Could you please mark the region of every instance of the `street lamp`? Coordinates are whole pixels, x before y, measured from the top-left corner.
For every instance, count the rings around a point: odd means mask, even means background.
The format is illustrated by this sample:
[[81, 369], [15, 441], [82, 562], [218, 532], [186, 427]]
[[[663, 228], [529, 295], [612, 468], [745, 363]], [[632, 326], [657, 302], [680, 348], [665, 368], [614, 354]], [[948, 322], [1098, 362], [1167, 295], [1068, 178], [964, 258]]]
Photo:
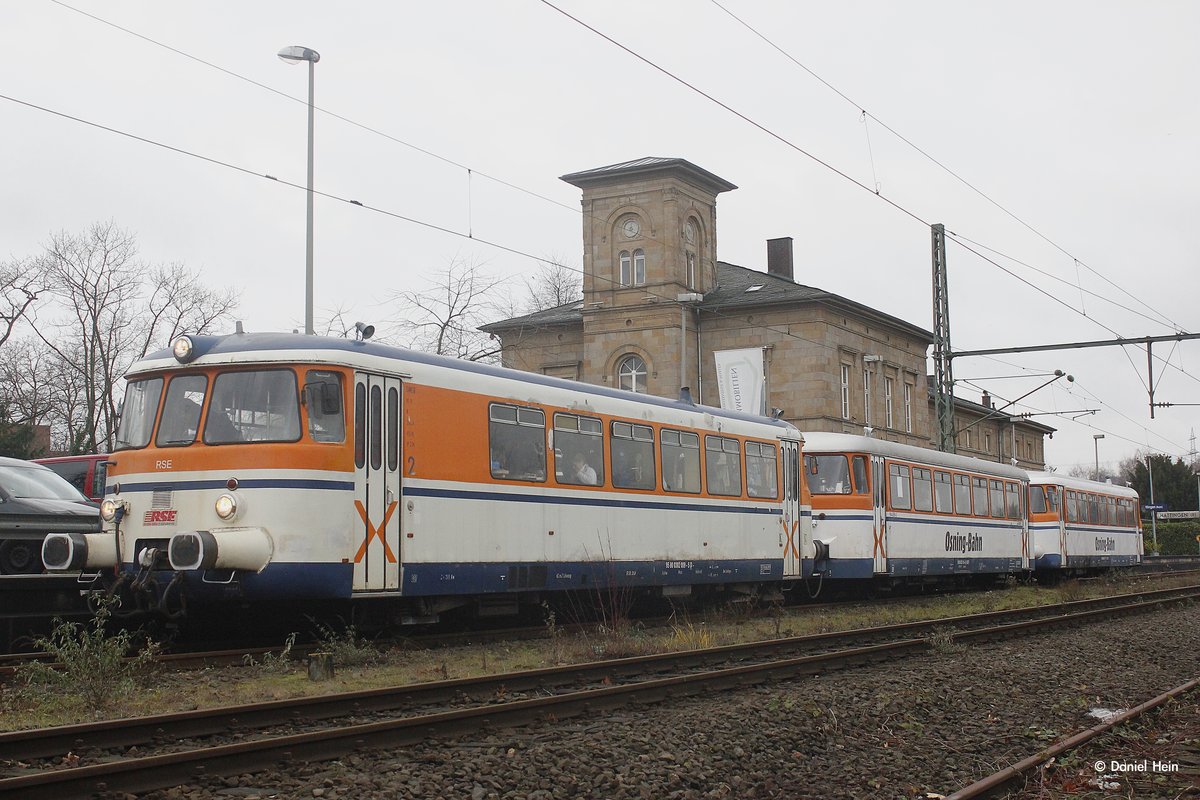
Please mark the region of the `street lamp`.
[[321, 57], [315, 50], [301, 46], [289, 46], [278, 51], [278, 57], [285, 62], [292, 64], [307, 62], [309, 66], [308, 118], [307, 202], [306, 271], [305, 318], [305, 333], [311, 336], [314, 332], [313, 305], [313, 207], [314, 203], [313, 182], [314, 81], [315, 73], [315, 65]]
[[1098, 441], [1105, 438], [1105, 434], [1093, 434], [1095, 453], [1095, 467], [1094, 478], [1097, 482], [1100, 480], [1098, 462]]

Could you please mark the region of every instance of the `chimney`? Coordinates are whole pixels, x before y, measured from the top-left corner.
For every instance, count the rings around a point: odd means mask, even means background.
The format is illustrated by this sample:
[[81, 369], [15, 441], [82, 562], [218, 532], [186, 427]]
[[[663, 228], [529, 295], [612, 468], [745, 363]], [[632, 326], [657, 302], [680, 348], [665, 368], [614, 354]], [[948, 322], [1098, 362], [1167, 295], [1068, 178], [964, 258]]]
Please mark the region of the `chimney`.
[[793, 240], [791, 236], [767, 240], [768, 274], [783, 278], [789, 281], [794, 281], [793, 272]]
[[990, 394], [985, 390], [982, 395], [981, 405], [988, 409], [992, 408]]

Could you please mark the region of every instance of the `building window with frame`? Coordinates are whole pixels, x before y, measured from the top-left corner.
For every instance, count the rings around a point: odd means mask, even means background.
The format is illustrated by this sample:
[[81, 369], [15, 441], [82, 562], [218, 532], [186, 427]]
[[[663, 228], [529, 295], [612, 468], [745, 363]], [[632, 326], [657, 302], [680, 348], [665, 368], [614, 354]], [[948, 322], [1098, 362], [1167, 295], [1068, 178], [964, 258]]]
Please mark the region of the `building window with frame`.
[[646, 270], [645, 255], [643, 249], [638, 249], [633, 252], [633, 285], [640, 286], [646, 284]]
[[689, 290], [694, 290], [696, 287], [696, 258], [695, 254], [691, 252], [686, 252], [686, 285]]
[[885, 377], [885, 421], [886, 427], [890, 429], [894, 427], [893, 420], [893, 406], [894, 384], [894, 379], [890, 377]]
[[841, 415], [843, 419], [850, 419], [850, 407], [849, 376], [850, 368], [847, 364], [842, 364], [840, 377], [841, 405]]
[[621, 251], [619, 255], [619, 285], [623, 287], [631, 286], [632, 278], [631, 259], [629, 251]]
[[627, 355], [620, 360], [617, 367], [618, 387], [621, 389], [638, 393], [647, 393], [647, 367], [645, 361], [638, 355]]
[[991, 454], [991, 436], [990, 432], [984, 432], [984, 439], [983, 452]]
[[867, 426], [871, 424], [871, 375], [868, 368], [864, 368], [863, 373], [864, 399], [864, 422]]
[[912, 433], [912, 386], [906, 382], [903, 387], [904, 389], [904, 397], [903, 399], [904, 407], [905, 432]]

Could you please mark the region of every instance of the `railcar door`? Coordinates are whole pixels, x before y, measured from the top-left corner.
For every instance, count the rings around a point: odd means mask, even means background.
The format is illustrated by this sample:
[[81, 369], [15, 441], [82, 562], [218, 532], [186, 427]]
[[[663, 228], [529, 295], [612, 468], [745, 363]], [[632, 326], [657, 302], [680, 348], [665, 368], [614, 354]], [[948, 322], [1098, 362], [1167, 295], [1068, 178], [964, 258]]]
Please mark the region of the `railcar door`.
[[802, 549], [806, 543], [807, 526], [803, 523], [801, 511], [800, 476], [801, 472], [800, 447], [799, 442], [784, 440], [780, 442], [782, 447], [783, 484], [784, 489], [781, 522], [782, 528], [781, 539], [784, 549], [783, 577], [797, 577], [801, 575], [803, 556]]
[[400, 524], [398, 511], [402, 459], [401, 446], [401, 381], [397, 378], [356, 372], [355, 383], [355, 515], [357, 551], [353, 554], [355, 591], [398, 590], [400, 583]]
[[873, 542], [873, 570], [875, 574], [886, 574], [888, 570], [887, 557], [886, 496], [887, 478], [884, 457], [876, 455], [871, 456], [873, 522], [872, 526]]

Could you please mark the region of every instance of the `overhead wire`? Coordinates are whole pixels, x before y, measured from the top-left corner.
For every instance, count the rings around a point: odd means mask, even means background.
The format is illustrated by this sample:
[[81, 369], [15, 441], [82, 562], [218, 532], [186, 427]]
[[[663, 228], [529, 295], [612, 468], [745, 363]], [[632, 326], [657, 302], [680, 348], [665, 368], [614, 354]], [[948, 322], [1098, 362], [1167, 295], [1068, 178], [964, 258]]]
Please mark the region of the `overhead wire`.
[[903, 135], [800, 61], [779, 45], [726, 7], [718, 0], [709, 1], [769, 46], [861, 112], [864, 118], [869, 117], [890, 133], [1001, 211], [1073, 261], [1077, 268], [1081, 265], [1111, 286], [1156, 314], [1178, 332], [1187, 332], [1181, 326], [1077, 257], [944, 163]]
[[[762, 125], [700, 89], [639, 54], [551, 3], [546, 0], [541, 0], [544, 4], [564, 15], [638, 59], [695, 92], [715, 103], [736, 116], [800, 153], [837, 174], [855, 185], [876, 195], [895, 208], [924, 225], [929, 225], [920, 216], [898, 204], [880, 193], [877, 179], [875, 189], [873, 190], [842, 171]], [[467, 170], [469, 182], [472, 172], [497, 183], [579, 213], [579, 209], [520, 186], [509, 181], [475, 170], [461, 163], [416, 145], [410, 143], [372, 127], [326, 109], [320, 108], [323, 113], [354, 126], [381, 136], [404, 146], [453, 166]], [[295, 97], [225, 68], [149, 37], [69, 5], [61, 0], [50, 0], [60, 6], [83, 15], [103, 24], [197, 62], [216, 70], [254, 85], [293, 101], [304, 104], [306, 100]], [[8, 97], [4, 96], [4, 98], [50, 113], [100, 128], [104, 130], [126, 136], [150, 144], [165, 148], [181, 154], [189, 155], [216, 164], [240, 171], [248, 174], [262, 177], [263, 175], [236, 165], [203, 155], [195, 153], [131, 134], [122, 131], [68, 115]], [[390, 216], [415, 224], [435, 229], [452, 235], [463, 236], [461, 232], [448, 228], [403, 215], [397, 214], [381, 208], [370, 206], [363, 206], [361, 203], [321, 192], [313, 192], [330, 199], [348, 202]], [[464, 237], [513, 253], [574, 271], [582, 273], [582, 270], [575, 267], [532, 255], [526, 252], [495, 242], [474, 238], [469, 219], [468, 224], [468, 232]], [[897, 136], [931, 160], [954, 175], [980, 194], [986, 197], [982, 192], [962, 179], [942, 164], [906, 139], [877, 117], [859, 106], [859, 108], [863, 115], [864, 125], [868, 116], [890, 132]], [[1061, 303], [1072, 310], [1090, 319], [1115, 334], [1115, 331], [1090, 317], [1085, 313], [1079, 311], [1048, 294], [1035, 285], [999, 265], [998, 263], [973, 250], [975, 254], [1004, 271], [1011, 276], [1046, 295], [1057, 302]], [[770, 331], [831, 349], [824, 343], [793, 334], [790, 330], [781, 330], [775, 327], [756, 323], [754, 327]], [[797, 65], [804, 69], [831, 89], [836, 92], [849, 102], [854, 103], [851, 100], [826, 81], [798, 62]], [[285, 181], [278, 181], [294, 188], [305, 190], [305, 187]], [[1102, 297], [1107, 301], [1136, 314], [1139, 313], [1120, 304]], [[727, 315], [705, 309], [705, 313], [718, 317]], [[999, 254], [999, 252], [976, 242], [971, 243]], [[1110, 281], [1109, 283], [1126, 294], [1130, 294]], [[1015, 263], [1020, 263], [1040, 272], [1036, 268], [1013, 259]], [[731, 13], [714, 0], [713, 0], [725, 13]], [[870, 146], [870, 136], [867, 132], [868, 146]], [[963, 242], [956, 240], [959, 245], [966, 247]], [[958, 237], [966, 241], [972, 241], [964, 237]], [[660, 296], [660, 299], [671, 299], [665, 296]], [[608, 279], [610, 283], [617, 284], [614, 280]], [[1149, 320], [1144, 314], [1138, 314]], [[1175, 325], [1176, 330], [1182, 329]], [[1143, 302], [1134, 297], [1139, 303]], [[739, 18], [738, 21], [745, 25]], [[1096, 294], [1089, 291], [1088, 294]], [[1089, 269], [1088, 265], [1083, 265]]]

